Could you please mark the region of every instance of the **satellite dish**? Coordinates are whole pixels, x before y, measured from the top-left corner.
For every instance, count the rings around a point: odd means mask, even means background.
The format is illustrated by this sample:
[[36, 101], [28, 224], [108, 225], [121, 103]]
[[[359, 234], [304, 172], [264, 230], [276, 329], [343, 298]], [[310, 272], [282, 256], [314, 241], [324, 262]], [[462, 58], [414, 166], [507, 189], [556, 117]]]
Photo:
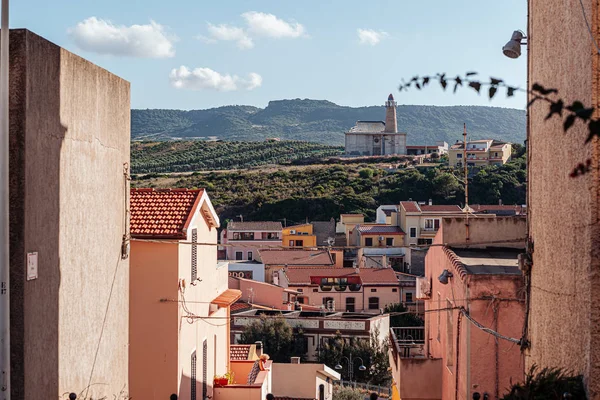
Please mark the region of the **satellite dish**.
[[331, 237], [328, 237], [326, 241], [327, 245], [330, 247], [334, 245], [335, 241], [335, 239]]

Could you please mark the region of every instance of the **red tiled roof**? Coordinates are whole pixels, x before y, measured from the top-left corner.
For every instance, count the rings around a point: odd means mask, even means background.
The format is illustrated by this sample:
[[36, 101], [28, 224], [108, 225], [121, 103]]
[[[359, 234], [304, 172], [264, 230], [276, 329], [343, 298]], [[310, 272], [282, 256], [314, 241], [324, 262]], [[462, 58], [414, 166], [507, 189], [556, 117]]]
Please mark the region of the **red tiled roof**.
[[130, 196], [130, 207], [131, 211], [130, 222], [130, 232], [132, 237], [182, 238], [186, 238], [186, 229], [204, 191], [203, 189], [131, 189]]
[[265, 265], [287, 265], [310, 266], [328, 266], [335, 265], [330, 254], [327, 250], [315, 250], [293, 249], [262, 249], [258, 250], [260, 258]]
[[242, 292], [237, 289], [227, 289], [214, 299], [210, 303], [225, 307], [231, 305], [241, 297]]
[[419, 212], [421, 211], [417, 203], [418, 202], [410, 201], [401, 201], [400, 203], [403, 208], [404, 208], [406, 212]]
[[230, 312], [235, 313], [243, 311], [252, 309], [251, 305], [243, 301], [238, 300], [237, 302], [233, 303], [230, 307]]
[[420, 207], [423, 212], [462, 212], [461, 208], [457, 205], [421, 205]]
[[363, 284], [368, 285], [383, 284], [394, 285], [398, 285], [398, 280], [393, 269], [389, 268], [360, 268], [358, 273], [352, 268], [314, 268], [292, 267], [288, 267], [285, 271], [290, 286], [301, 285], [311, 285], [311, 276], [318, 277], [326, 277], [337, 278], [344, 277], [359, 276]]
[[405, 235], [401, 228], [397, 226], [381, 225], [361, 225], [356, 229], [363, 235]]

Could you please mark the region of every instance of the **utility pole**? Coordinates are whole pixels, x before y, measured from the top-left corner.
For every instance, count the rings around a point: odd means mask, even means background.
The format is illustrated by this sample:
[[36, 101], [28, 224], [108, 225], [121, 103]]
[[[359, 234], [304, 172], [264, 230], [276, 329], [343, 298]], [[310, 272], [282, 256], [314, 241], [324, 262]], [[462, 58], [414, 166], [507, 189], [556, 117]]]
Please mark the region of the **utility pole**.
[[2, 149], [0, 165], [0, 214], [1, 218], [0, 237], [0, 400], [10, 400], [11, 395], [10, 378], [10, 328], [9, 263], [9, 146], [9, 22], [9, 0], [2, 0], [1, 8], [0, 33], [0, 148]]
[[465, 191], [465, 201], [466, 223], [465, 225], [466, 229], [466, 242], [468, 243], [470, 239], [469, 228], [469, 211], [468, 188], [468, 176], [467, 153], [467, 138], [466, 123], [464, 123], [463, 142], [463, 151], [464, 169]]

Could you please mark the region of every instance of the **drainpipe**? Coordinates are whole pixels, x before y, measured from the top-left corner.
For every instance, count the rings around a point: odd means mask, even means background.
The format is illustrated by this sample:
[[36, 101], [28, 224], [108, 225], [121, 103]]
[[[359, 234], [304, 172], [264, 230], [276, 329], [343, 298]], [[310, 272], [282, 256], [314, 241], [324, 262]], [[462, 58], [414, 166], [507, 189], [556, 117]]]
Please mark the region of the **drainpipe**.
[[8, 20], [9, 0], [2, 0], [1, 12], [0, 33], [0, 147], [3, 152], [0, 164], [0, 179], [1, 183], [0, 194], [0, 213], [2, 220], [0, 231], [0, 375], [0, 400], [10, 400], [11, 395], [10, 374], [10, 291], [9, 272], [10, 268], [9, 249], [9, 25]]

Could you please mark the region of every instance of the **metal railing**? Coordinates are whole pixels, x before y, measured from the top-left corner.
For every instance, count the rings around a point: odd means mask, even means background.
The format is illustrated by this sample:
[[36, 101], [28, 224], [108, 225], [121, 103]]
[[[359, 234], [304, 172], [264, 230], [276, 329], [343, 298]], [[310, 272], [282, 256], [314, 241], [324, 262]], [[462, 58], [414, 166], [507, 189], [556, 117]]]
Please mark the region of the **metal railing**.
[[424, 327], [392, 327], [391, 330], [393, 331], [397, 341], [400, 344], [425, 344], [425, 334]]
[[341, 381], [333, 381], [334, 385], [337, 385], [341, 387], [347, 387], [360, 390], [369, 393], [376, 392], [380, 397], [387, 398], [391, 398], [392, 392], [391, 386], [383, 385], [374, 385], [366, 383], [363, 383], [352, 381], [339, 380]]

